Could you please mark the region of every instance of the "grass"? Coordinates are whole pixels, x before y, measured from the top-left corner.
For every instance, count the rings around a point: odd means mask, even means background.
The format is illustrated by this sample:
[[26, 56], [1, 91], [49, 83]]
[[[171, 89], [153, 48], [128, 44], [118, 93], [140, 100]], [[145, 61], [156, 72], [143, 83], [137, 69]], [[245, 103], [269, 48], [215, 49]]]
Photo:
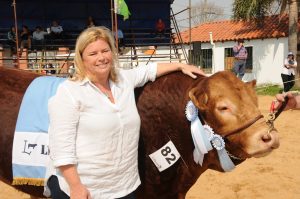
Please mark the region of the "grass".
[[[268, 95], [273, 96], [277, 94], [282, 92], [283, 88], [281, 86], [277, 85], [273, 85], [265, 84], [267, 85], [263, 85], [256, 87], [256, 91], [257, 95]], [[295, 87], [295, 86], [290, 90], [299, 90], [299, 87]]]

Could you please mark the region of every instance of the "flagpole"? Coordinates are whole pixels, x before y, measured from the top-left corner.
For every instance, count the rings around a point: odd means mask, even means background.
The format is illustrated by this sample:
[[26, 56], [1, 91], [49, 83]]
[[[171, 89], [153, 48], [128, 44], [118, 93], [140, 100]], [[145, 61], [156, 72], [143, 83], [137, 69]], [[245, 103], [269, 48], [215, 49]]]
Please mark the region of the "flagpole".
[[113, 15], [114, 11], [114, 4], [113, 0], [111, 0], [111, 29], [113, 32], [114, 28], [114, 13]]
[[16, 4], [15, 0], [13, 0], [13, 4], [12, 4], [14, 8], [14, 15], [15, 29], [16, 33], [15, 31], [16, 39], [16, 50], [17, 56], [16, 54], [17, 60], [17, 66], [19, 69], [19, 58], [18, 53], [19, 45], [18, 41], [19, 43], [18, 38], [18, 30], [17, 19], [16, 8]]
[[115, 36], [116, 48], [119, 54], [118, 41], [118, 28], [117, 15], [115, 11]]

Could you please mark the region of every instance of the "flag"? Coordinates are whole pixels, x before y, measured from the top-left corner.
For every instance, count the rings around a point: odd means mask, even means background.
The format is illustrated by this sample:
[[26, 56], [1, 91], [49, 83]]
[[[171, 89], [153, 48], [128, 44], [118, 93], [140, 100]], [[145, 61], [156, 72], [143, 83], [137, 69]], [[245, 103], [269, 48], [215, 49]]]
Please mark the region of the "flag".
[[126, 0], [115, 0], [114, 4], [115, 8], [115, 13], [116, 13], [123, 16], [124, 17], [123, 19], [125, 20], [129, 18], [129, 14], [130, 16], [131, 14], [125, 1]]

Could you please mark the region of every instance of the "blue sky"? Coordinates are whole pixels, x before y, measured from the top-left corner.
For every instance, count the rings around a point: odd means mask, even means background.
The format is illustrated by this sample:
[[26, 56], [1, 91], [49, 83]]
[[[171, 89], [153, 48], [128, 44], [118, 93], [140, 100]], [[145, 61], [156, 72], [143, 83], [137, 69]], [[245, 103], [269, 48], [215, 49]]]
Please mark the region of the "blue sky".
[[[207, 0], [207, 2], [211, 2], [219, 6], [224, 9], [224, 14], [223, 18], [225, 19], [229, 19], [231, 17], [232, 13], [232, 6], [233, 0]], [[176, 19], [178, 23], [180, 29], [184, 29], [188, 28], [188, 21], [189, 23], [188, 16], [188, 11], [183, 12], [183, 13], [176, 15]], [[189, 0], [174, 0], [172, 6], [174, 13], [176, 13], [188, 7], [189, 5]], [[191, 3], [193, 7], [193, 4], [203, 1], [204, 0], [191, 0]]]

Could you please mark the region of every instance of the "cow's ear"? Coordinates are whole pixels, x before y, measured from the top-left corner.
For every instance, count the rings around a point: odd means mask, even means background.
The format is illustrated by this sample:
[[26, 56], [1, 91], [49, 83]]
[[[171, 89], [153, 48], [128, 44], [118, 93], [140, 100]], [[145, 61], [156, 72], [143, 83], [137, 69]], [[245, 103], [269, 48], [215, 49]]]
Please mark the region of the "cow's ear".
[[256, 80], [253, 80], [249, 82], [246, 82], [246, 85], [248, 85], [252, 87], [253, 88], [255, 88], [256, 84]]
[[208, 102], [208, 97], [206, 93], [200, 93], [199, 89], [196, 87], [194, 88], [192, 88], [189, 92], [189, 96], [192, 101], [200, 110], [204, 110], [205, 109]]

